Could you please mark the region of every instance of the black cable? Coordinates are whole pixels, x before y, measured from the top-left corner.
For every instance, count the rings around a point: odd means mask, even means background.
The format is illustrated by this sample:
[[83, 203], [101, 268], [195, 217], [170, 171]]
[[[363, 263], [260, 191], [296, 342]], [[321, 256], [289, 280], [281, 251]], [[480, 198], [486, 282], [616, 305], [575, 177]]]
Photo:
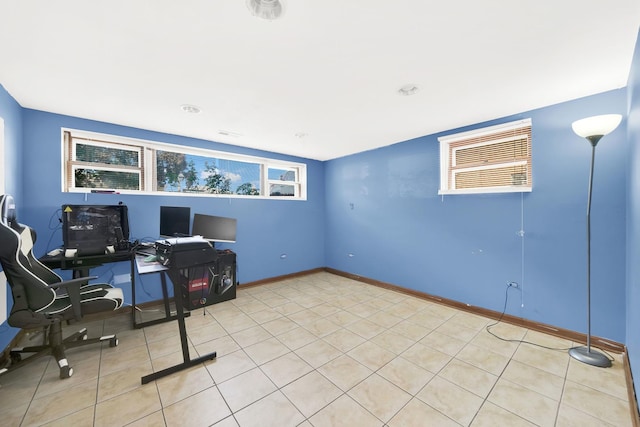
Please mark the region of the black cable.
[[[524, 340], [519, 340], [502, 338], [491, 331], [490, 328], [500, 323], [506, 311], [507, 304], [508, 300], [508, 289], [513, 288], [511, 281], [506, 285], [504, 306], [502, 312], [499, 317], [497, 321], [485, 327], [486, 331], [491, 335], [501, 340], [506, 342], [523, 343], [554, 351], [567, 351], [574, 347], [558, 348], [550, 347]], [[604, 352], [611, 361], [614, 361], [614, 358], [607, 352], [600, 348], [594, 347]]]
[[[62, 209], [56, 209], [52, 214], [49, 219], [48, 230], [52, 230], [49, 236], [49, 238], [45, 247], [45, 253], [47, 253], [51, 250], [50, 245], [53, 238], [57, 231], [62, 228], [62, 221], [60, 217], [59, 213], [62, 213]], [[51, 223], [55, 217], [58, 222]]]

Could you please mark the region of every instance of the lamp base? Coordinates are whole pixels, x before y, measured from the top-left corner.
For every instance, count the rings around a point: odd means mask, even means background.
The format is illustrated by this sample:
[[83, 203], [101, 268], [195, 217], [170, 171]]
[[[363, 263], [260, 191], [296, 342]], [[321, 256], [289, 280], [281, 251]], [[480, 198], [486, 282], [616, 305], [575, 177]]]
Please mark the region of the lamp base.
[[569, 350], [569, 355], [575, 359], [581, 362], [591, 365], [599, 367], [611, 367], [612, 363], [610, 359], [603, 354], [595, 350], [591, 349], [587, 347], [574, 347]]

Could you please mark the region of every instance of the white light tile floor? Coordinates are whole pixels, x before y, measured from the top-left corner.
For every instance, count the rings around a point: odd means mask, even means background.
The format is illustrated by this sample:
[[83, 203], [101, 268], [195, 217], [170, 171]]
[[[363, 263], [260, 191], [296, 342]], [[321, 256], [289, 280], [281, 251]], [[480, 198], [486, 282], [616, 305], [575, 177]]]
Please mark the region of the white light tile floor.
[[[69, 350], [66, 354], [75, 372], [71, 378], [60, 381], [55, 361], [48, 357], [0, 377], [0, 418], [2, 426], [167, 426], [266, 427], [376, 426], [403, 427], [432, 425], [453, 426], [632, 426], [622, 356], [615, 353], [612, 369], [593, 368], [571, 359], [565, 350], [575, 343], [503, 323], [491, 328], [497, 335], [512, 340], [526, 340], [559, 350], [552, 350], [525, 343], [502, 341], [485, 331], [493, 320], [327, 273], [318, 273], [265, 285], [238, 289], [236, 299], [193, 311], [186, 322], [191, 358], [216, 351], [217, 358], [141, 386], [140, 377], [183, 361], [177, 322], [169, 322], [133, 331], [128, 313], [86, 323], [91, 337], [116, 332], [121, 344], [114, 349], [105, 344]], [[79, 325], [65, 326], [68, 333]]]

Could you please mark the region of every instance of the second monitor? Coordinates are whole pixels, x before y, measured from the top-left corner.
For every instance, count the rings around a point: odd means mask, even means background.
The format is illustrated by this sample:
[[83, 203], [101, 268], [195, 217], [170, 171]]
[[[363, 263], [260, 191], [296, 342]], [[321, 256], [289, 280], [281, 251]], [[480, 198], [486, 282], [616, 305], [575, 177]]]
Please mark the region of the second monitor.
[[205, 239], [215, 242], [223, 242], [236, 243], [236, 238], [237, 220], [233, 218], [222, 217], [195, 213], [194, 216], [192, 230], [191, 234], [195, 236], [201, 236]]

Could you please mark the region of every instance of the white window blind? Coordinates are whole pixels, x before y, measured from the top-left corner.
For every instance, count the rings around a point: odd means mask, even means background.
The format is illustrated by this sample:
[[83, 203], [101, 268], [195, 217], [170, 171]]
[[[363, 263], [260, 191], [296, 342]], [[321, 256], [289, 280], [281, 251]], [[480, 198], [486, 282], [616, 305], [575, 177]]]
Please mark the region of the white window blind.
[[489, 193], [506, 192], [529, 192], [532, 188], [531, 151], [531, 119], [517, 121], [439, 138], [441, 163], [441, 184], [439, 194]]

